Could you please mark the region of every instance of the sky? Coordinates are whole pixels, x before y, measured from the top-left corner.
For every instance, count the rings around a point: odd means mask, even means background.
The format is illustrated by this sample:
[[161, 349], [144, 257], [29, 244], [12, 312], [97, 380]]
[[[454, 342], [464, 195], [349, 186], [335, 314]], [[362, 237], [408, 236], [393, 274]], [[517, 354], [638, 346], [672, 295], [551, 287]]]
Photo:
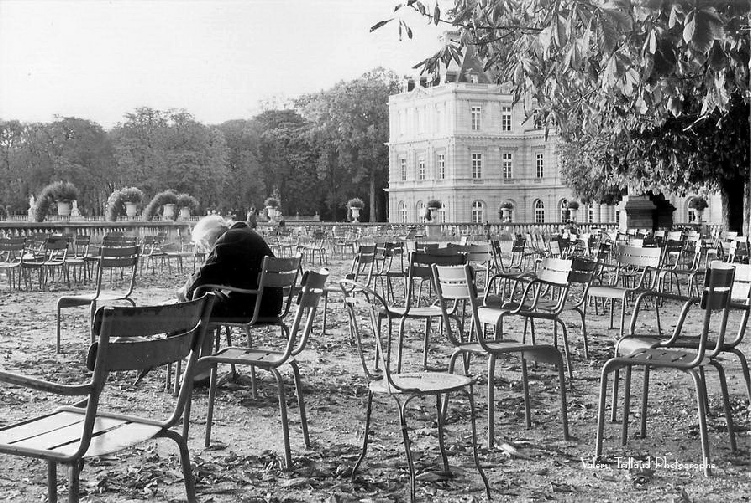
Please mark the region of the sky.
[[93, 120], [108, 129], [122, 121], [125, 114], [143, 106], [166, 110], [172, 108], [185, 109], [203, 123], [214, 124], [237, 118], [249, 118], [259, 112], [262, 103], [329, 89], [342, 80], [351, 80], [380, 65], [401, 75], [413, 74], [412, 66], [439, 49], [441, 29], [401, 9], [413, 29], [413, 39], [399, 40], [396, 22], [369, 33], [371, 25], [393, 16], [397, 0], [0, 0], [0, 119], [28, 122], [51, 122], [57, 117], [73, 116]]

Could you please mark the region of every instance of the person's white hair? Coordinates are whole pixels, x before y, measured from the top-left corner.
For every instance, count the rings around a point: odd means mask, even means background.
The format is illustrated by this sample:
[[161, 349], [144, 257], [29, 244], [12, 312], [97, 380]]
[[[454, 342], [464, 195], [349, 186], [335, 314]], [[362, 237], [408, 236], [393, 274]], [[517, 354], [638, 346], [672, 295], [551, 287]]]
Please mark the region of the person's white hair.
[[191, 234], [191, 240], [196, 244], [199, 251], [210, 251], [217, 239], [229, 229], [230, 225], [226, 222], [224, 218], [218, 215], [209, 215], [198, 221]]

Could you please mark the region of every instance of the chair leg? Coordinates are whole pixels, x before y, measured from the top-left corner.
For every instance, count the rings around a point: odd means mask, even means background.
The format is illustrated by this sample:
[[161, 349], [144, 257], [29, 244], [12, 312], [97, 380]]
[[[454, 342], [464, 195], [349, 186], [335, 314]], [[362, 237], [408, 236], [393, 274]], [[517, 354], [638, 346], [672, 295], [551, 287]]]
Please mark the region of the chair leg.
[[632, 367], [628, 365], [625, 370], [624, 385], [624, 396], [623, 415], [622, 422], [621, 443], [624, 447], [627, 443], [628, 437], [628, 429], [630, 413], [630, 395]]
[[568, 370], [569, 379], [573, 381], [573, 374], [572, 365], [568, 340], [567, 328], [561, 319], [556, 318], [554, 321], [554, 327], [556, 323], [560, 323], [562, 332], [562, 337], [564, 344], [565, 353], [567, 370]]
[[289, 428], [286, 405], [286, 401], [284, 389], [284, 385], [281, 374], [274, 368], [270, 368], [269, 370], [274, 376], [277, 382], [279, 405], [282, 425], [285, 456], [285, 470], [291, 470], [292, 466], [292, 460], [290, 443], [289, 438]]
[[639, 437], [643, 439], [647, 436], [646, 428], [647, 416], [648, 400], [649, 386], [650, 372], [650, 368], [647, 364], [644, 369], [643, 381], [641, 409], [640, 422], [640, 430]]
[[585, 315], [586, 309], [586, 302], [585, 302], [582, 310], [576, 309], [574, 310], [581, 316], [582, 335], [584, 347], [584, 357], [589, 360], [589, 347], [587, 334], [586, 327]]
[[613, 392], [611, 408], [611, 415], [610, 422], [617, 422], [617, 412], [620, 375], [620, 371], [617, 367], [614, 371], [613, 380]]
[[601, 374], [600, 392], [598, 404], [598, 418], [596, 438], [596, 444], [594, 461], [598, 461], [602, 454], [603, 441], [604, 437], [604, 430], [606, 399], [608, 379], [608, 375], [612, 366], [609, 360], [603, 367]]
[[570, 440], [571, 438], [569, 431], [567, 413], [567, 399], [566, 392], [565, 375], [563, 369], [563, 361], [559, 354], [559, 359], [556, 365], [559, 375], [559, 380], [561, 404], [561, 418], [564, 437], [564, 440]]
[[728, 432], [730, 445], [732, 454], [736, 452], [737, 448], [731, 409], [725, 373], [721, 364], [715, 360], [710, 360], [710, 363], [717, 369], [719, 378], [723, 401], [723, 405]]
[[48, 472], [47, 476], [48, 490], [48, 499], [49, 503], [57, 503], [58, 499], [57, 482], [57, 464], [53, 461], [47, 461]]
[[293, 369], [293, 373], [295, 384], [296, 392], [298, 399], [298, 405], [301, 421], [301, 425], [303, 433], [305, 449], [311, 449], [308, 427], [303, 392], [304, 394], [302, 383], [300, 377], [299, 366], [296, 361], [293, 360], [289, 362]]
[[186, 438], [180, 436], [177, 432], [170, 430], [166, 430], [163, 435], [174, 440], [178, 446], [187, 498], [188, 503], [197, 503], [195, 491], [195, 480], [194, 480], [191, 468], [189, 452]]
[[488, 425], [488, 449], [492, 449], [494, 445], [494, 373], [496, 358], [495, 356], [491, 354], [488, 359], [488, 411], [487, 415]]
[[698, 404], [698, 409], [700, 434], [702, 449], [702, 464], [704, 468], [704, 476], [711, 476], [709, 452], [709, 445], [707, 428], [706, 409], [706, 401], [705, 403], [706, 390], [705, 383], [695, 368], [688, 371], [693, 378], [696, 390], [696, 396]]
[[745, 382], [747, 391], [747, 395], [751, 403], [751, 376], [749, 372], [748, 364], [744, 354], [735, 347], [732, 351], [739, 359]]
[[327, 319], [328, 294], [329, 293], [324, 290], [322, 294], [323, 302], [323, 315], [322, 326], [322, 334], [326, 335]]
[[522, 379], [524, 400], [525, 420], [526, 425], [527, 429], [531, 429], [531, 408], [529, 391], [529, 387], [527, 365], [526, 359], [522, 353], [521, 359], [521, 363]]
[[372, 391], [368, 391], [368, 395], [366, 413], [366, 417], [365, 428], [363, 438], [363, 442], [360, 456], [358, 458], [355, 465], [352, 470], [351, 479], [354, 482], [356, 474], [360, 466], [366, 455], [367, 451], [369, 433], [372, 407], [373, 395]]
[[58, 301], [56, 310], [57, 314], [56, 319], [56, 353], [60, 354], [61, 348], [61, 309]]
[[217, 365], [213, 365], [210, 372], [209, 400], [208, 403], [206, 424], [205, 431], [205, 442], [204, 444], [206, 448], [210, 448], [210, 439], [213, 420], [213, 413], [217, 382]]
[[450, 472], [450, 468], [445, 448], [444, 435], [444, 418], [442, 414], [442, 403], [440, 394], [435, 394], [436, 404], [437, 420], [438, 440], [443, 464], [444, 472], [447, 476]]
[[427, 316], [426, 321], [424, 339], [423, 363], [423, 367], [426, 371], [428, 368], [428, 358], [429, 342], [429, 338], [431, 327], [431, 318]]
[[70, 465], [69, 470], [69, 490], [68, 499], [69, 503], [79, 503], [80, 477], [80, 465], [82, 462], [74, 462]]
[[400, 424], [402, 432], [404, 449], [407, 458], [410, 475], [410, 503], [414, 502], [416, 490], [416, 480], [415, 469], [410, 447], [411, 443], [408, 434], [408, 427], [406, 422], [405, 413], [406, 406], [409, 402], [407, 399], [403, 404], [395, 397], [398, 407]]
[[475, 408], [473, 396], [473, 388], [471, 384], [468, 392], [466, 389], [462, 390], [467, 396], [470, 406], [470, 413], [472, 436], [473, 454], [475, 465], [483, 481], [485, 488], [488, 501], [491, 499], [490, 489], [488, 480], [480, 464], [479, 460], [477, 444], [477, 438], [475, 414]]

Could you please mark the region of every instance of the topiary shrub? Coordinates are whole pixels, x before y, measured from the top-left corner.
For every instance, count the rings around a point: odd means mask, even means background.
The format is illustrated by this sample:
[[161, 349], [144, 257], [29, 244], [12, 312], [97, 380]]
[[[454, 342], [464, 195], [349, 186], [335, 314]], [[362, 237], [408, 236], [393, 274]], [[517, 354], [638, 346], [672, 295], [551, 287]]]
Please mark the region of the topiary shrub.
[[72, 201], [78, 199], [79, 193], [78, 189], [71, 182], [58, 181], [45, 186], [37, 198], [37, 201], [34, 215], [35, 221], [40, 222], [44, 221], [49, 212], [50, 207], [53, 202], [64, 201]]
[[[173, 204], [177, 205], [177, 195], [175, 191], [171, 189], [169, 189], [156, 194], [145, 208], [143, 215], [145, 220], [152, 220], [160, 208], [166, 204]], [[177, 213], [176, 213], [173, 218], [177, 218]]]
[[266, 207], [277, 208], [279, 204], [279, 200], [273, 197], [268, 197], [264, 202], [264, 206]]
[[689, 208], [691, 208], [699, 212], [705, 210], [708, 206], [708, 202], [702, 197], [696, 197], [689, 202]]
[[178, 208], [187, 207], [191, 214], [197, 214], [199, 207], [199, 203], [197, 199], [193, 196], [188, 194], [183, 193], [177, 195], [177, 203]]
[[363, 209], [364, 207], [364, 203], [362, 199], [356, 197], [351, 199], [347, 202], [347, 207], [351, 209], [355, 208], [359, 209]]
[[441, 209], [442, 205], [441, 201], [437, 199], [431, 199], [427, 201], [427, 205], [425, 206], [429, 209], [432, 209], [437, 210]]
[[116, 221], [118, 217], [126, 214], [124, 203], [129, 202], [137, 204], [141, 203], [143, 199], [143, 192], [139, 189], [135, 187], [127, 187], [115, 191], [109, 196], [105, 206], [105, 219], [109, 221]]

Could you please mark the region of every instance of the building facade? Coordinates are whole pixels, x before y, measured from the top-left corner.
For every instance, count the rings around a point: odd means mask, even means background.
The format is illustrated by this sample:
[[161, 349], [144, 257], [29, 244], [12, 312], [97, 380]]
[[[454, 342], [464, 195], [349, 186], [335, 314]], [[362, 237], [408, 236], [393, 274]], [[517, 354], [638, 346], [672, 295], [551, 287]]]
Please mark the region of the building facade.
[[[514, 102], [511, 94], [504, 91], [503, 86], [491, 82], [477, 59], [467, 56], [460, 67], [447, 69], [435, 84], [423, 79], [407, 80], [402, 92], [391, 96], [389, 102], [390, 133], [389, 144], [389, 222], [418, 222], [423, 219], [428, 200], [439, 200], [442, 206], [436, 217], [441, 222], [500, 222], [507, 218], [514, 222], [561, 222], [573, 194], [560, 177], [555, 128], [546, 128], [533, 118], [533, 103]], [[615, 222], [617, 214], [612, 206], [579, 207], [576, 219], [597, 222]], [[503, 207], [511, 208], [504, 215]]]
[[[442, 205], [435, 218], [442, 222], [489, 222], [548, 223], [568, 220], [567, 206], [575, 197], [561, 178], [557, 148], [558, 137], [554, 128], [535, 121], [533, 101], [514, 103], [513, 96], [501, 85], [493, 83], [483, 71], [481, 62], [468, 53], [461, 65], [450, 66], [433, 83], [424, 78], [406, 79], [400, 93], [389, 98], [389, 222], [423, 222], [429, 200], [438, 200]], [[604, 223], [625, 222], [622, 203], [616, 206], [595, 204], [580, 206], [573, 216], [579, 222]], [[690, 223], [696, 217], [688, 207], [689, 197], [668, 197], [677, 210], [672, 218], [675, 223]], [[713, 220], [719, 209], [719, 198], [710, 197], [710, 207], [703, 217], [705, 221]]]

